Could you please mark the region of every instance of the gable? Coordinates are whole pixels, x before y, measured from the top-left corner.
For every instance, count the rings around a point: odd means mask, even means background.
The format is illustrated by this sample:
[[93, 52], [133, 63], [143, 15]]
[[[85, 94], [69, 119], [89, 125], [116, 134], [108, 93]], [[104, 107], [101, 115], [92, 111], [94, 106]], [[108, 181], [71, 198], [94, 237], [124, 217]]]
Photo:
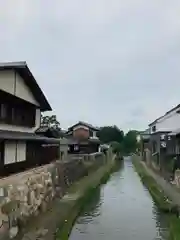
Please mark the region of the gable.
[[[27, 100], [37, 105], [37, 102], [39, 106], [41, 111], [51, 111], [52, 109], [47, 99], [42, 90], [39, 86], [36, 80], [28, 67], [26, 62], [6, 62], [4, 63], [0, 63], [0, 69], [1, 75], [6, 74], [6, 79], [10, 77], [12, 81], [8, 81], [8, 84], [11, 84], [11, 86], [7, 86], [7, 81], [3, 81], [4, 77], [1, 78], [1, 86], [2, 84], [4, 89], [1, 90], [5, 90], [14, 95], [16, 86], [14, 79], [16, 74], [21, 77], [24, 81], [25, 85], [27, 85], [31, 91], [33, 95], [33, 100], [31, 94], [31, 98], [27, 92], [22, 95], [21, 93], [20, 97], [27, 98], [24, 100]], [[26, 91], [23, 88], [24, 92]], [[36, 102], [33, 101], [36, 100]]]
[[70, 129], [67, 130], [71, 131], [75, 129], [76, 127], [76, 129], [79, 128], [90, 129], [88, 130], [96, 131], [96, 132], [100, 130], [98, 128], [93, 126], [93, 125], [80, 121], [79, 122], [68, 128]]
[[38, 106], [40, 105], [35, 98], [30, 89], [26, 84], [22, 77], [17, 73], [16, 74], [15, 80], [16, 82], [15, 91], [15, 95], [18, 97], [23, 99]]
[[0, 90], [2, 90], [13, 95], [38, 106], [39, 106], [39, 104], [32, 93], [30, 89], [25, 83], [25, 82], [20, 75], [13, 70], [2, 70], [4, 71], [0, 71]]
[[73, 131], [74, 131], [81, 129], [88, 130], [90, 129], [86, 126], [80, 124], [78, 125], [77, 125], [73, 127]]

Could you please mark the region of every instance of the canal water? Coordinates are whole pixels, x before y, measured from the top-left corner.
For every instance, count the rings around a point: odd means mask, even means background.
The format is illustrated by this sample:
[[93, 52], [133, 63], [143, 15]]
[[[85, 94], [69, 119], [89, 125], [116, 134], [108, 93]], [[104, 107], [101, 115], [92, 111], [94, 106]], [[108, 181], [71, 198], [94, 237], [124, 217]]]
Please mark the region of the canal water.
[[168, 240], [168, 234], [166, 217], [159, 212], [148, 191], [143, 185], [133, 167], [130, 157], [126, 157], [122, 165], [117, 172], [114, 172], [106, 184], [102, 185], [95, 193], [90, 202], [86, 205], [81, 214], [78, 218], [73, 228], [69, 239], [72, 240], [127, 240]]

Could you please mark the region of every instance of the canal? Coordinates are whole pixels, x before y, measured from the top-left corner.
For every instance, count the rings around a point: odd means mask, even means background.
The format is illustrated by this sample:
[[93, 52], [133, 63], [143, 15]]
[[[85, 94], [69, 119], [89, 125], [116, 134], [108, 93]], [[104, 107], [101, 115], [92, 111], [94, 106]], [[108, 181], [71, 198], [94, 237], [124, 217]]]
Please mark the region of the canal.
[[166, 217], [159, 212], [148, 191], [143, 185], [133, 167], [130, 157], [126, 157], [121, 167], [115, 172], [112, 175], [106, 184], [102, 185], [94, 194], [90, 202], [86, 205], [81, 214], [77, 219], [69, 238], [71, 240], [130, 240], [161, 240], [168, 240], [168, 234]]

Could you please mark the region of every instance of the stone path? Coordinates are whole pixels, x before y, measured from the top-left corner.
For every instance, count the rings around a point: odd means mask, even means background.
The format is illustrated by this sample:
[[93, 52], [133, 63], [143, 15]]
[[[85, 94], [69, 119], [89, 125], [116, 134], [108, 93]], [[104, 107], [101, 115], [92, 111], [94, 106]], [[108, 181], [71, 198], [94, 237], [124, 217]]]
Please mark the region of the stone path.
[[144, 167], [148, 173], [150, 175], [154, 178], [157, 183], [162, 189], [167, 196], [174, 204], [179, 206], [180, 208], [180, 191], [178, 191], [178, 189], [162, 177], [157, 174], [151, 169], [148, 167], [147, 166], [143, 161], [142, 163]]

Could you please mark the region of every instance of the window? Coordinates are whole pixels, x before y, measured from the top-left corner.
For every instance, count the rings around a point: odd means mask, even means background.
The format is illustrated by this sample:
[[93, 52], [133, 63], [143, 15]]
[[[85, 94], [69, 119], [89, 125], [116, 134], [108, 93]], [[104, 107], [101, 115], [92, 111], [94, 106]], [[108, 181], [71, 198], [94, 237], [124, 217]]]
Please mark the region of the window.
[[31, 127], [35, 126], [35, 121], [36, 111], [35, 107], [30, 105], [29, 106], [23, 105], [25, 106], [19, 106], [8, 104], [1, 103], [0, 106], [0, 121], [7, 124], [10, 124], [18, 126], [22, 126]]
[[166, 135], [164, 134], [163, 133], [160, 137], [161, 140], [165, 140]]
[[32, 127], [35, 125], [35, 112], [36, 112], [34, 108], [26, 108], [28, 109], [22, 108], [16, 108], [15, 110], [14, 119], [14, 123], [18, 125]]
[[0, 119], [5, 119], [7, 115], [7, 109], [6, 105], [2, 103], [1, 105], [0, 103]]
[[153, 126], [152, 128], [152, 132], [156, 132], [156, 126]]

